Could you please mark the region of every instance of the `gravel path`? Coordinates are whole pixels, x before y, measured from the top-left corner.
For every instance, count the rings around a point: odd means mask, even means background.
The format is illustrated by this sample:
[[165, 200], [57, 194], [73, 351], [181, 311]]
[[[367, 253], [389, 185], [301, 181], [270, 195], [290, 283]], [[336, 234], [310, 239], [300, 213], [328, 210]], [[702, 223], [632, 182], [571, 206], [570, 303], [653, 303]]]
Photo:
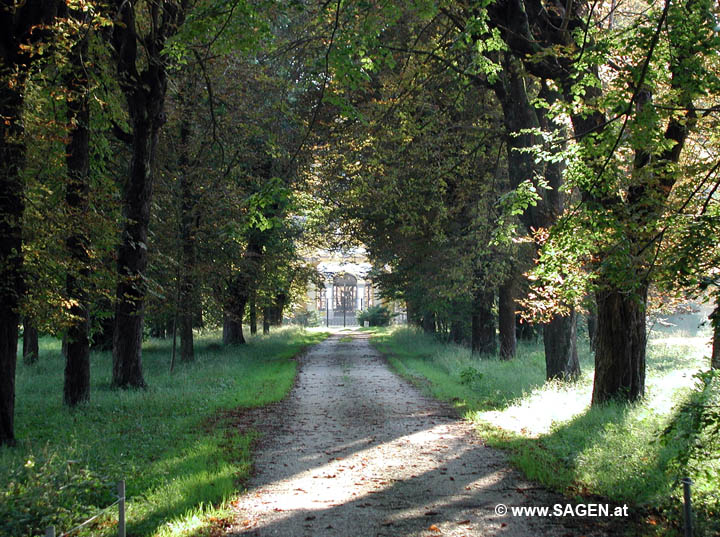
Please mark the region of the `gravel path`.
[[581, 536], [621, 535], [612, 520], [499, 516], [494, 506], [550, 506], [567, 501], [528, 482], [509, 466], [502, 453], [484, 446], [469, 424], [459, 419], [452, 409], [421, 394], [416, 388], [390, 371], [384, 359], [368, 343], [366, 334], [336, 334], [301, 357], [297, 383], [287, 400], [253, 415], [254, 425], [264, 433], [257, 451], [255, 474], [237, 505], [236, 524], [230, 529], [230, 535], [295, 537], [356, 536]]

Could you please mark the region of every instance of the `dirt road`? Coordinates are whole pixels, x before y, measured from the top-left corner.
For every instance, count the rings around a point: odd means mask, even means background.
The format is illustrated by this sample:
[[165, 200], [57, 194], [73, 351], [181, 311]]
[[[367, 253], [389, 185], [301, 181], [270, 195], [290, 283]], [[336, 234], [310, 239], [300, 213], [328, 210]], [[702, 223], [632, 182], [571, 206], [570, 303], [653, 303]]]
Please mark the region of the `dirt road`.
[[254, 477], [237, 508], [237, 522], [230, 535], [299, 537], [354, 536], [556, 536], [561, 537], [618, 534], [598, 519], [524, 517], [498, 514], [495, 506], [550, 506], [568, 501], [524, 480], [498, 451], [485, 447], [467, 422], [460, 420], [450, 408], [421, 394], [417, 389], [390, 371], [384, 359], [370, 346], [364, 333], [334, 335], [302, 357], [296, 385], [287, 400], [255, 416], [256, 425], [264, 435], [258, 449]]

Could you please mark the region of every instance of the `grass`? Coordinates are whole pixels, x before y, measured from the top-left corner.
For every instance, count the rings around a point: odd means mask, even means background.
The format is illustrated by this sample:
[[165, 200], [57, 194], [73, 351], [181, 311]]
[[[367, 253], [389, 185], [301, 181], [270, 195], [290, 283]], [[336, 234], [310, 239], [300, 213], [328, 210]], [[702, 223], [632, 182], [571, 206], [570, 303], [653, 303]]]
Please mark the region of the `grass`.
[[[709, 334], [695, 335], [654, 332], [648, 346], [647, 393], [643, 401], [634, 405], [610, 404], [590, 409], [593, 367], [587, 341], [579, 342], [582, 377], [576, 383], [545, 382], [544, 351], [539, 343], [520, 343], [517, 359], [509, 361], [473, 357], [467, 349], [442, 343], [413, 329], [403, 328], [376, 332], [371, 339], [397, 371], [436, 397], [453, 403], [462, 414], [475, 423], [480, 433], [490, 445], [509, 450], [511, 461], [529, 477], [570, 496], [585, 497], [596, 495], [634, 506], [636, 516], [648, 522], [646, 529], [655, 526], [671, 534], [678, 528], [682, 493], [677, 480], [685, 474], [694, 480], [694, 503], [697, 514], [697, 535], [715, 535], [720, 529], [717, 522], [720, 505], [720, 434], [710, 435], [713, 426], [718, 427], [717, 404], [720, 397], [720, 376], [707, 380], [705, 392], [696, 387], [700, 381], [693, 375], [707, 367]], [[706, 408], [704, 417], [693, 420], [688, 417], [688, 409]], [[704, 395], [705, 407], [696, 403], [702, 391]]]
[[[196, 362], [176, 365], [175, 373], [169, 374], [170, 341], [151, 340], [143, 345], [143, 367], [148, 390], [110, 390], [111, 353], [93, 353], [91, 360], [92, 380], [91, 401], [72, 411], [62, 405], [63, 361], [58, 340], [42, 337], [37, 365], [18, 364], [16, 399], [16, 434], [20, 444], [15, 448], [0, 448], [0, 536], [22, 537], [44, 533], [44, 528], [53, 523], [60, 534], [113, 501], [116, 481], [126, 479], [128, 536], [158, 536], [201, 535], [219, 520], [251, 468], [251, 447], [257, 432], [229, 426], [234, 419], [232, 409], [258, 407], [277, 401], [286, 396], [294, 381], [297, 363], [291, 359], [306, 347], [327, 337], [325, 333], [282, 328], [269, 336], [251, 338], [246, 346], [222, 347], [217, 334], [205, 334], [196, 339]], [[84, 535], [110, 535], [117, 522], [108, 515]]]

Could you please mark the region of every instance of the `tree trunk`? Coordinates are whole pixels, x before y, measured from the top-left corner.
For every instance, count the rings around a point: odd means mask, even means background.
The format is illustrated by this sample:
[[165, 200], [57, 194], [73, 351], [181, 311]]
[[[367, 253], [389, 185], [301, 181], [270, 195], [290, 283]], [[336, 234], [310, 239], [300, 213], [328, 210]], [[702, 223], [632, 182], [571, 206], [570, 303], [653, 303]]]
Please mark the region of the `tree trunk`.
[[500, 357], [503, 359], [512, 359], [516, 354], [517, 341], [516, 334], [516, 305], [515, 300], [517, 292], [517, 281], [514, 273], [499, 289], [499, 301], [498, 305], [499, 319]]
[[272, 326], [282, 326], [284, 309], [287, 301], [287, 296], [283, 293], [279, 293], [276, 297], [275, 302], [271, 308], [271, 314], [270, 318]]
[[268, 307], [264, 307], [266, 308], [263, 308], [263, 334], [267, 336], [270, 332], [270, 312]]
[[422, 327], [423, 331], [427, 334], [435, 334], [436, 332], [435, 313], [426, 312], [422, 318]]
[[194, 351], [193, 316], [192, 312], [180, 311], [179, 314], [180, 344], [180, 359], [184, 362], [191, 362], [195, 360]]
[[567, 380], [576, 379], [580, 374], [580, 368], [578, 359], [576, 331], [577, 323], [577, 314], [573, 308], [568, 316], [557, 316], [543, 326], [543, 339], [546, 363], [546, 378]]
[[147, 265], [147, 237], [152, 189], [152, 165], [159, 126], [146, 118], [147, 112], [142, 101], [128, 97], [133, 123], [133, 144], [129, 178], [124, 191], [124, 211], [125, 223], [118, 255], [118, 271], [119, 277], [116, 296], [117, 300], [113, 341], [113, 365], [112, 386], [117, 387], [144, 387], [145, 383], [142, 371], [142, 347], [144, 308], [146, 291], [145, 272]]
[[[537, 162], [534, 154], [526, 150], [538, 142], [534, 134], [522, 131], [539, 127], [556, 132], [562, 127], [548, 120], [546, 110], [534, 107], [527, 93], [527, 86], [522, 64], [511, 54], [507, 54], [504, 73], [492, 87], [502, 106], [505, 129], [509, 136], [507, 149], [508, 171], [511, 186], [515, 188], [523, 181], [542, 175], [551, 188], [536, 188], [541, 197], [535, 205], [529, 207], [520, 217], [527, 229], [549, 228], [563, 211], [564, 199], [560, 188], [563, 180], [562, 163], [547, 163], [543, 166]], [[574, 378], [579, 372], [576, 345], [576, 317], [574, 312], [568, 319], [556, 319], [544, 327], [544, 344], [547, 369], [546, 378]], [[548, 102], [553, 103], [561, 96], [543, 82], [540, 95]], [[502, 318], [503, 300], [501, 288], [500, 312], [501, 316], [501, 327], [511, 320]], [[521, 331], [522, 337], [527, 338], [527, 331]], [[501, 338], [501, 356], [503, 356], [503, 342]]]
[[647, 285], [636, 295], [610, 287], [600, 290], [596, 293], [598, 322], [597, 327], [595, 362], [595, 375], [592, 400], [593, 405], [599, 404], [615, 399], [634, 401], [644, 396], [645, 377], [646, 319]]
[[249, 309], [249, 313], [250, 331], [251, 335], [256, 335], [257, 331], [257, 312], [256, 297], [254, 291], [250, 302]]
[[25, 147], [23, 143], [23, 128], [21, 118], [23, 103], [22, 81], [16, 81], [14, 86], [10, 84], [11, 74], [2, 71], [0, 81], [0, 117], [5, 118], [0, 124], [0, 225], [0, 446], [14, 443], [14, 411], [15, 385], [19, 316], [18, 309], [24, 288], [22, 269], [22, 220], [24, 209], [24, 183], [21, 175], [25, 165]]
[[181, 196], [180, 235], [182, 247], [182, 269], [179, 310], [180, 350], [181, 362], [194, 362], [193, 320], [195, 307], [195, 274], [196, 256], [195, 233], [194, 225], [195, 219], [195, 200], [192, 180], [189, 171], [188, 145], [190, 141], [190, 125], [187, 119], [183, 118], [180, 135], [180, 186]]
[[68, 182], [66, 188], [66, 201], [71, 221], [71, 232], [66, 241], [72, 265], [66, 277], [66, 294], [70, 304], [71, 323], [68, 327], [63, 399], [69, 407], [90, 399], [90, 325], [88, 297], [85, 288], [90, 271], [89, 240], [85, 233], [86, 225], [84, 220], [89, 204], [89, 116], [87, 71], [83, 64], [88, 48], [88, 41], [86, 36], [72, 47], [70, 72], [64, 79], [70, 95], [67, 105], [68, 122], [72, 125], [70, 140], [66, 147], [66, 162], [68, 174]]
[[0, 10], [0, 113], [0, 446], [14, 444], [14, 400], [20, 300], [24, 293], [24, 285], [22, 267], [22, 220], [24, 209], [24, 182], [22, 175], [25, 165], [24, 129], [22, 120], [23, 100], [27, 71], [34, 58], [23, 45], [31, 45], [50, 37], [49, 27], [62, 3], [61, 2], [5, 2]]
[[[0, 374], [0, 446], [15, 444], [14, 431], [14, 415], [15, 375], [19, 316], [12, 311], [8, 312], [4, 302], [0, 313], [0, 370], [3, 374]], [[8, 296], [3, 292], [3, 298]]]
[[452, 319], [450, 323], [450, 332], [449, 336], [451, 341], [456, 344], [461, 345], [465, 342], [466, 339], [464, 323], [458, 319]]
[[471, 320], [472, 324], [471, 333], [471, 350], [473, 354], [486, 355], [496, 353], [496, 334], [495, 321], [492, 309], [494, 298], [494, 291], [483, 288], [475, 292], [473, 299], [472, 315]]
[[235, 313], [228, 311], [224, 312], [223, 333], [223, 345], [245, 344], [242, 325], [242, 316], [238, 317]]
[[118, 1], [112, 31], [109, 36], [117, 69], [118, 83], [125, 96], [132, 129], [132, 154], [128, 176], [123, 191], [123, 209], [125, 222], [118, 254], [118, 270], [117, 301], [113, 342], [113, 368], [112, 385], [116, 387], [145, 387], [142, 371], [142, 343], [144, 308], [146, 291], [145, 272], [147, 265], [147, 235], [150, 213], [155, 153], [159, 132], [165, 120], [163, 109], [167, 90], [166, 57], [164, 51], [167, 39], [176, 33], [183, 23], [188, 7], [185, 3], [169, 5], [153, 5], [149, 12], [153, 23], [145, 26], [147, 32], [142, 35], [137, 32], [141, 26], [136, 22], [136, 3]]
[[23, 362], [27, 364], [33, 364], [37, 362], [39, 354], [38, 331], [31, 319], [27, 316], [23, 318]]

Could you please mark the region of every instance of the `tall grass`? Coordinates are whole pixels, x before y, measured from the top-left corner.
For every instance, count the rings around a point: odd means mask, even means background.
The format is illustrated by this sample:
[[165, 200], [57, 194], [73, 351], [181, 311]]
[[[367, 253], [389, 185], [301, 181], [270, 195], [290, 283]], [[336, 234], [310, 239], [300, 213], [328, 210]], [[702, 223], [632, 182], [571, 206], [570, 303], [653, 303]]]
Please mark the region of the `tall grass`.
[[[202, 525], [203, 513], [232, 496], [251, 468], [251, 443], [258, 433], [228, 426], [223, 409], [250, 408], [280, 400], [292, 387], [297, 363], [290, 359], [307, 346], [325, 338], [325, 333], [283, 329], [265, 337], [251, 338], [246, 346], [223, 347], [217, 334], [206, 334], [196, 339], [196, 361], [177, 364], [174, 373], [169, 373], [170, 341], [151, 340], [143, 345], [143, 363], [147, 390], [114, 390], [110, 388], [111, 353], [93, 353], [91, 357], [92, 382], [90, 402], [70, 411], [62, 405], [63, 365], [59, 340], [42, 337], [37, 365], [19, 364], [17, 376], [16, 430], [19, 446], [0, 449], [0, 536], [22, 537], [43, 533], [46, 526], [54, 523], [62, 532], [112, 501], [116, 481], [126, 479], [128, 502], [128, 534], [137, 536], [181, 534], [186, 528]], [[91, 530], [92, 535], [109, 534], [115, 522], [107, 518]]]
[[[707, 368], [708, 335], [677, 337], [664, 331], [655, 333], [648, 346], [647, 393], [643, 402], [631, 405], [615, 403], [590, 408], [593, 365], [587, 341], [580, 341], [581, 378], [572, 383], [546, 382], [542, 343], [521, 343], [514, 361], [473, 357], [466, 348], [444, 344], [411, 328], [377, 332], [372, 340], [387, 357], [393, 367], [438, 398], [451, 402], [468, 418], [472, 420], [488, 443], [510, 451], [511, 460], [528, 476], [564, 493], [576, 496], [594, 494], [635, 506], [636, 512], [661, 514], [666, 528], [676, 526], [680, 515], [680, 495], [679, 478], [686, 474], [694, 478], [700, 531], [709, 536], [720, 530], [716, 522], [720, 498], [720, 442], [702, 431], [680, 434], [674, 432], [673, 425], [681, 419], [684, 408], [697, 397], [695, 373]], [[709, 384], [707, 400], [716, 400], [720, 392], [720, 376]], [[680, 453], [689, 453], [689, 462], [677, 464]], [[697, 449], [699, 438], [703, 440], [702, 449]]]

